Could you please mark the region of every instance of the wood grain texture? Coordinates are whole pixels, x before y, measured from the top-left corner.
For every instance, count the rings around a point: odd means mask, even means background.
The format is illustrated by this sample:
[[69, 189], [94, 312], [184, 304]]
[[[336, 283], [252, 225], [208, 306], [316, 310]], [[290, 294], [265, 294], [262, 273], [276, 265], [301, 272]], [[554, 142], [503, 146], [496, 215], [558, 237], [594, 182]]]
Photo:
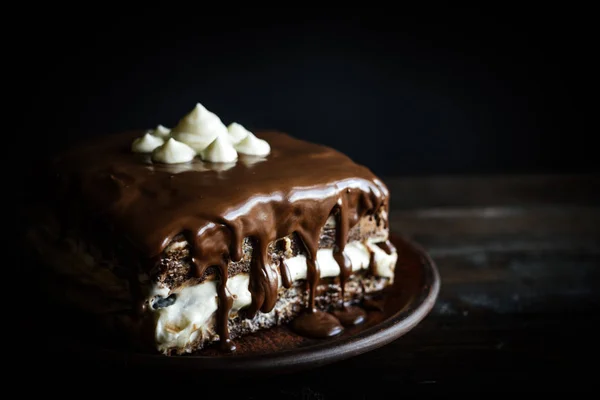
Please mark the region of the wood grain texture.
[[[600, 178], [593, 176], [485, 176], [476, 177], [386, 178], [392, 197], [390, 216], [393, 230], [414, 239], [428, 251], [438, 266], [442, 280], [441, 293], [433, 311], [418, 327], [402, 338], [380, 349], [336, 364], [297, 374], [248, 381], [236, 376], [236, 385], [228, 385], [229, 393], [239, 399], [274, 398], [306, 399], [353, 398], [379, 398], [393, 391], [396, 395], [480, 391], [487, 393], [529, 391], [536, 393], [587, 390], [594, 383], [598, 333], [595, 327], [600, 315]], [[169, 377], [181, 381], [188, 378]]]

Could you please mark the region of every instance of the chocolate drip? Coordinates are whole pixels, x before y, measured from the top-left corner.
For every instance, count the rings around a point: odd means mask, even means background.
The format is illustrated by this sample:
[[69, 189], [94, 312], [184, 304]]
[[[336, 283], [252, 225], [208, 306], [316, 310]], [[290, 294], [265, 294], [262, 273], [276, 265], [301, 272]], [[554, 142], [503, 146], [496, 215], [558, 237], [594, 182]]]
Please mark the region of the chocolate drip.
[[281, 258], [280, 261], [279, 265], [282, 282], [283, 287], [287, 289], [291, 287], [292, 285], [291, 275], [288, 264], [287, 263], [285, 259]]
[[352, 272], [352, 265], [349, 258], [344, 251], [347, 240], [349, 226], [349, 222], [347, 214], [347, 210], [345, 197], [341, 196], [338, 200], [335, 211], [334, 211], [336, 218], [336, 240], [334, 245], [333, 256], [339, 266], [340, 270], [341, 302], [341, 306], [345, 307], [345, 285]]
[[232, 238], [231, 243], [229, 247], [229, 254], [230, 258], [234, 261], [240, 261], [243, 256], [243, 242], [244, 238], [242, 234], [242, 230], [238, 228], [237, 230], [234, 225], [231, 229]]
[[219, 261], [216, 265], [219, 275], [219, 281], [217, 285], [218, 305], [216, 319], [216, 327], [220, 340], [220, 345], [223, 350], [233, 352], [236, 348], [235, 344], [230, 339], [228, 326], [229, 314], [233, 303], [233, 299], [227, 295], [228, 264], [222, 255], [216, 259], [211, 260], [211, 253], [207, 253], [208, 257], [203, 260], [203, 254], [198, 247], [192, 247], [192, 263], [196, 266], [195, 273], [196, 277], [201, 277], [209, 266], [211, 265], [211, 261]]
[[248, 317], [252, 318], [259, 310], [266, 313], [270, 312], [273, 308], [277, 300], [278, 281], [278, 277], [276, 272], [271, 264], [267, 262], [267, 243], [263, 240], [259, 240], [258, 244], [254, 248], [250, 270], [250, 275], [249, 290], [252, 295], [252, 302], [250, 306], [247, 310]]
[[320, 272], [317, 260], [318, 241], [320, 233], [320, 228], [318, 233], [310, 232], [314, 234], [309, 236], [304, 233], [299, 233], [305, 246], [307, 265], [308, 302], [307, 309], [301, 314], [293, 320], [291, 326], [293, 330], [302, 335], [318, 338], [322, 338], [334, 336], [340, 334], [343, 330], [341, 323], [335, 316], [316, 309], [315, 305], [316, 289], [320, 279]]
[[236, 347], [230, 338], [228, 326], [229, 313], [233, 304], [233, 299], [227, 295], [228, 267], [228, 248], [227, 244], [231, 236], [229, 229], [223, 224], [210, 223], [206, 225], [204, 230], [196, 233], [190, 230], [186, 231], [185, 235], [188, 241], [191, 245], [191, 260], [195, 267], [195, 277], [202, 277], [208, 267], [213, 266], [219, 271], [219, 281], [217, 285], [218, 303], [216, 318], [216, 329], [220, 339], [220, 346], [223, 350], [231, 352], [235, 351]]
[[[263, 160], [247, 162], [243, 154], [232, 168], [222, 171], [213, 164], [195, 160], [189, 164], [175, 165], [153, 164], [149, 159], [132, 154], [130, 150], [131, 141], [144, 133], [139, 131], [99, 139], [65, 154], [57, 160], [60, 180], [66, 175], [71, 186], [63, 194], [63, 206], [82, 204], [91, 216], [114, 224], [116, 234], [124, 237], [147, 259], [159, 256], [178, 234], [186, 233], [197, 275], [201, 277], [208, 266], [218, 266], [221, 276], [219, 291], [218, 329], [224, 343], [228, 341], [227, 322], [231, 301], [226, 294], [227, 268], [228, 261], [240, 261], [244, 256], [242, 244], [246, 237], [254, 241], [251, 263], [249, 289], [253, 298], [248, 314], [271, 311], [277, 299], [278, 276], [266, 250], [271, 242], [295, 232], [301, 237], [306, 249], [308, 294], [308, 311], [296, 320], [297, 330], [318, 338], [340, 333], [342, 328], [338, 318], [315, 309], [315, 291], [320, 278], [317, 254], [320, 233], [332, 210], [336, 211], [337, 232], [334, 256], [340, 267], [340, 280], [343, 288], [353, 268], [344, 251], [348, 232], [364, 214], [375, 214], [379, 209], [388, 207], [388, 191], [384, 184], [368, 169], [355, 163], [348, 157], [330, 148], [298, 140], [282, 133], [270, 132], [256, 134], [271, 144], [272, 152]], [[284, 280], [282, 271], [282, 285], [291, 285], [290, 279]]]
[[311, 313], [316, 312], [315, 304], [316, 288], [320, 279], [320, 269], [317, 260], [318, 241], [320, 233], [320, 228], [318, 233], [315, 235], [313, 231], [311, 236], [307, 236], [306, 233], [300, 233], [300, 236], [304, 244], [306, 253], [307, 273], [306, 279], [308, 283], [309, 294], [308, 305], [308, 312]]
[[228, 278], [228, 271], [226, 262], [219, 265], [220, 279], [218, 286], [218, 296], [219, 302], [217, 312], [217, 323], [216, 327], [220, 340], [220, 345], [221, 349], [230, 352], [236, 351], [236, 345], [230, 340], [228, 325], [229, 317], [229, 313], [233, 304], [233, 299], [229, 296], [227, 296], [227, 291], [226, 286]]

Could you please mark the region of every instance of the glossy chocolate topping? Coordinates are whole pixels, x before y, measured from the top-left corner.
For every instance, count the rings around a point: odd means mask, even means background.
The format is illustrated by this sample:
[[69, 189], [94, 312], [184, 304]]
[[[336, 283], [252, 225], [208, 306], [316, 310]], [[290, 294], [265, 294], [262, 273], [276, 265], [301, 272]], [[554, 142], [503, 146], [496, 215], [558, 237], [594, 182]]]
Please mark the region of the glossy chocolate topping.
[[[336, 317], [320, 315], [314, 306], [315, 289], [319, 281], [319, 266], [316, 258], [320, 233], [331, 213], [335, 216], [337, 230], [334, 256], [340, 267], [341, 288], [353, 269], [344, 251], [348, 232], [363, 216], [388, 207], [388, 191], [384, 184], [368, 169], [353, 162], [350, 158], [331, 148], [299, 140], [278, 132], [264, 132], [256, 135], [271, 144], [271, 153], [265, 158], [242, 156], [233, 164], [206, 163], [196, 159], [190, 163], [169, 165], [152, 163], [147, 156], [131, 153], [131, 141], [142, 133], [133, 132], [104, 138], [73, 149], [56, 160], [61, 181], [68, 185], [69, 200], [82, 203], [88, 212], [110, 224], [120, 236], [124, 237], [139, 251], [149, 268], [173, 238], [181, 233], [187, 237], [197, 274], [201, 275], [208, 267], [217, 266], [220, 273], [218, 326], [221, 343], [232, 350], [227, 331], [227, 319], [232, 300], [226, 296], [227, 264], [230, 260], [239, 261], [242, 256], [242, 243], [245, 237], [252, 239], [253, 249], [249, 288], [252, 295], [252, 303], [248, 312], [250, 316], [258, 311], [269, 312], [277, 301], [278, 275], [275, 268], [280, 267], [284, 287], [291, 285], [284, 262], [269, 259], [267, 246], [276, 239], [295, 233], [301, 238], [307, 256], [309, 300], [306, 316], [298, 320], [299, 330], [319, 336], [333, 334], [338, 328], [325, 328], [323, 322]], [[326, 332], [314, 332], [317, 320]]]

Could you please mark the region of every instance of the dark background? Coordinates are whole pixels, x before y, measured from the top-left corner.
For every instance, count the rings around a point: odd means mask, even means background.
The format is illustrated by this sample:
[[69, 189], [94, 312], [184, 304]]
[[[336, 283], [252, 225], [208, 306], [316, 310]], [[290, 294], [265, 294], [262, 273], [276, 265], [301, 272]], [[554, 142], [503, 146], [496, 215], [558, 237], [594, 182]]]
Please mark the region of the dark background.
[[[171, 127], [199, 101], [227, 122], [237, 121], [252, 129], [273, 128], [335, 147], [382, 175], [406, 175], [472, 173], [588, 172], [596, 167], [594, 147], [587, 143], [594, 127], [583, 122], [587, 113], [582, 98], [590, 84], [591, 26], [586, 10], [544, 9], [497, 9], [481, 10], [434, 7], [424, 14], [401, 10], [334, 9], [326, 10], [253, 8], [206, 11], [203, 5], [184, 7], [174, 13], [146, 6], [132, 14], [101, 9], [60, 13], [53, 8], [51, 18], [42, 12], [31, 25], [35, 32], [16, 52], [25, 72], [22, 83], [32, 89], [22, 90], [29, 112], [27, 118], [42, 121], [33, 132], [40, 137], [34, 152], [48, 153], [82, 137], [135, 128], [151, 128], [160, 123]], [[18, 133], [15, 138], [28, 142], [32, 135]]]

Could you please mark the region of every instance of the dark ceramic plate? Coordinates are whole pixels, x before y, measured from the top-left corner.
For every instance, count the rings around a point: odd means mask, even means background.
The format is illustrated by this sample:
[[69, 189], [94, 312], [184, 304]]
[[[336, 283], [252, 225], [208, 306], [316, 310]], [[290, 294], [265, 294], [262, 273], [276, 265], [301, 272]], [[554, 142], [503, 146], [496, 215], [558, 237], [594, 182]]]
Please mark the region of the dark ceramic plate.
[[96, 361], [143, 367], [143, 368], [210, 372], [233, 371], [248, 373], [274, 373], [288, 372], [320, 366], [364, 353], [382, 346], [402, 336], [416, 326], [429, 312], [435, 303], [440, 287], [440, 279], [436, 267], [430, 257], [417, 245], [404, 238], [393, 236], [391, 241], [397, 248], [399, 255], [396, 267], [395, 283], [383, 297], [371, 301], [381, 309], [368, 311], [366, 322], [345, 332], [334, 338], [323, 340], [306, 339], [293, 333], [286, 327], [278, 327], [237, 339], [236, 343], [238, 350], [234, 355], [223, 354], [213, 349], [207, 349], [198, 354], [168, 357], [162, 355], [137, 353], [114, 348], [71, 343], [79, 354]]

